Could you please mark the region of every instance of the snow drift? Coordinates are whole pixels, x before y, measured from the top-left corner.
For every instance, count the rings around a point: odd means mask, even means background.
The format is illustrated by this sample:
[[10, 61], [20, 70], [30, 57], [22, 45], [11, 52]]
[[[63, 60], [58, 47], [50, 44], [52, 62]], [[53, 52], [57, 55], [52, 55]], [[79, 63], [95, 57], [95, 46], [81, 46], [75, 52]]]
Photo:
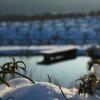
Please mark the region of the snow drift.
[[[0, 85], [0, 96], [2, 99], [3, 100], [7, 100], [8, 97], [9, 99], [9, 97], [13, 99], [11, 100], [65, 100], [64, 96], [62, 95], [61, 91], [58, 86], [54, 85], [55, 84], [44, 82], [36, 82], [36, 84], [33, 84], [28, 80], [24, 78], [19, 78], [11, 80], [9, 82], [11, 86], [10, 88], [8, 87], [4, 84]], [[62, 87], [62, 89], [64, 93], [69, 100], [96, 100], [100, 99], [99, 96], [87, 96], [89, 95], [85, 96], [84, 95], [82, 96], [78, 95], [77, 93], [77, 89], [73, 88], [74, 89], [67, 89]]]

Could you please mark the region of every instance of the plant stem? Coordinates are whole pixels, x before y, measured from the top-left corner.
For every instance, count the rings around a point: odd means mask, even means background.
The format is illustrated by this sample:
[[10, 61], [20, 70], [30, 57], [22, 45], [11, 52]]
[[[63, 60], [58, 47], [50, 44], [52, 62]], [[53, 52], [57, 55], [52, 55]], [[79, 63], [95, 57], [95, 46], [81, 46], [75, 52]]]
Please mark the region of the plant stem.
[[52, 83], [51, 79], [48, 73], [47, 75], [50, 83]]
[[23, 77], [28, 79], [29, 80], [34, 84], [36, 83], [33, 81], [33, 80], [26, 76], [20, 73], [16, 72], [15, 73]]
[[60, 85], [58, 85], [60, 90], [62, 94], [65, 99], [65, 100], [69, 100], [65, 95]]

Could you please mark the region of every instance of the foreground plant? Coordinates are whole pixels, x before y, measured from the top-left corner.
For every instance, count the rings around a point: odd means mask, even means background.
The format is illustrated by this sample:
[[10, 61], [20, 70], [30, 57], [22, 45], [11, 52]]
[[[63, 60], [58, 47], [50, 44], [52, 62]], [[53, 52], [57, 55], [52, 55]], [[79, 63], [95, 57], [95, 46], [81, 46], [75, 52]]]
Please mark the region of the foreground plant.
[[2, 78], [1, 73], [2, 75], [3, 71], [0, 71], [0, 84], [6, 84], [9, 88], [10, 86], [10, 84], [8, 83], [6, 79]]
[[[2, 70], [2, 71], [7, 72], [11, 72], [11, 73], [15, 78], [15, 73], [16, 75], [15, 71], [19, 70], [17, 69], [19, 68], [23, 70], [24, 71], [26, 71], [26, 66], [24, 62], [22, 61], [15, 61], [15, 58], [13, 58], [13, 62], [9, 62], [4, 64], [2, 68], [1, 66]], [[18, 63], [25, 65], [22, 67], [17, 65], [20, 64]]]
[[[57, 83], [58, 84], [54, 84], [58, 86], [65, 100], [69, 100], [64, 93], [60, 85]], [[51, 79], [48, 73], [47, 76], [50, 83], [52, 83]]]
[[78, 94], [85, 94], [94, 95], [95, 94], [97, 89], [98, 89], [98, 87], [100, 84], [99, 80], [97, 79], [95, 75], [91, 73], [92, 74], [86, 75], [85, 74], [82, 78], [81, 76], [80, 79], [76, 80], [76, 82], [79, 81], [80, 82], [78, 88], [77, 86], [78, 92]]
[[[8, 62], [4, 64], [1, 68], [0, 75], [0, 79], [1, 83], [3, 83], [7, 85], [8, 86], [10, 86], [8, 82], [6, 80], [6, 75], [9, 74], [13, 76], [15, 79], [16, 74], [28, 79], [29, 80], [33, 83], [35, 83], [33, 80], [26, 76], [18, 72], [17, 73], [18, 68], [24, 71], [26, 71], [26, 66], [24, 62], [22, 61], [15, 61], [15, 59], [14, 57], [12, 62]], [[18, 65], [19, 64], [23, 64], [23, 67]]]

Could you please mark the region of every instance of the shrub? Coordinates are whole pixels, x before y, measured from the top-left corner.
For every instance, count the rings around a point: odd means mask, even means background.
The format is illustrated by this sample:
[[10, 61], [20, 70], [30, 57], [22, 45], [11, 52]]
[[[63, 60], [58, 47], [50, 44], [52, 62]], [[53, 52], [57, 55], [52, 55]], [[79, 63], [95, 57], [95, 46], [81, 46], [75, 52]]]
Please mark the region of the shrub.
[[98, 87], [99, 84], [100, 86], [100, 82], [99, 81], [94, 74], [90, 73], [90, 74], [82, 76], [84, 77], [79, 77], [81, 78], [75, 81], [78, 82], [76, 81], [80, 81], [78, 88], [77, 86], [78, 92], [78, 94], [85, 94], [94, 95], [95, 94]]
[[[10, 87], [9, 83], [6, 81], [6, 75], [8, 74], [12, 74], [10, 75], [14, 76], [15, 79], [16, 74], [28, 79], [29, 80], [33, 83], [35, 83], [33, 80], [26, 76], [18, 72], [17, 73], [18, 68], [24, 71], [26, 71], [26, 66], [24, 62], [22, 61], [16, 61], [14, 57], [13, 60], [13, 62], [8, 62], [4, 64], [1, 68], [0, 75], [0, 83], [3, 83]], [[24, 65], [23, 67], [18, 65], [20, 63]]]

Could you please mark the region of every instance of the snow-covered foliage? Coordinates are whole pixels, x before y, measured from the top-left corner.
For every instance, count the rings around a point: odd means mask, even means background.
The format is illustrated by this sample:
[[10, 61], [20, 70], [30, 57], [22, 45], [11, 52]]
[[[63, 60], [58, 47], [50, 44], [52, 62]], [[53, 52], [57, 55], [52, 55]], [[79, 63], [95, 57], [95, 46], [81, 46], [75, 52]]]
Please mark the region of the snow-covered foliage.
[[100, 78], [100, 65], [96, 63], [94, 64], [93, 65], [91, 69], [92, 73], [94, 73], [99, 80]]

